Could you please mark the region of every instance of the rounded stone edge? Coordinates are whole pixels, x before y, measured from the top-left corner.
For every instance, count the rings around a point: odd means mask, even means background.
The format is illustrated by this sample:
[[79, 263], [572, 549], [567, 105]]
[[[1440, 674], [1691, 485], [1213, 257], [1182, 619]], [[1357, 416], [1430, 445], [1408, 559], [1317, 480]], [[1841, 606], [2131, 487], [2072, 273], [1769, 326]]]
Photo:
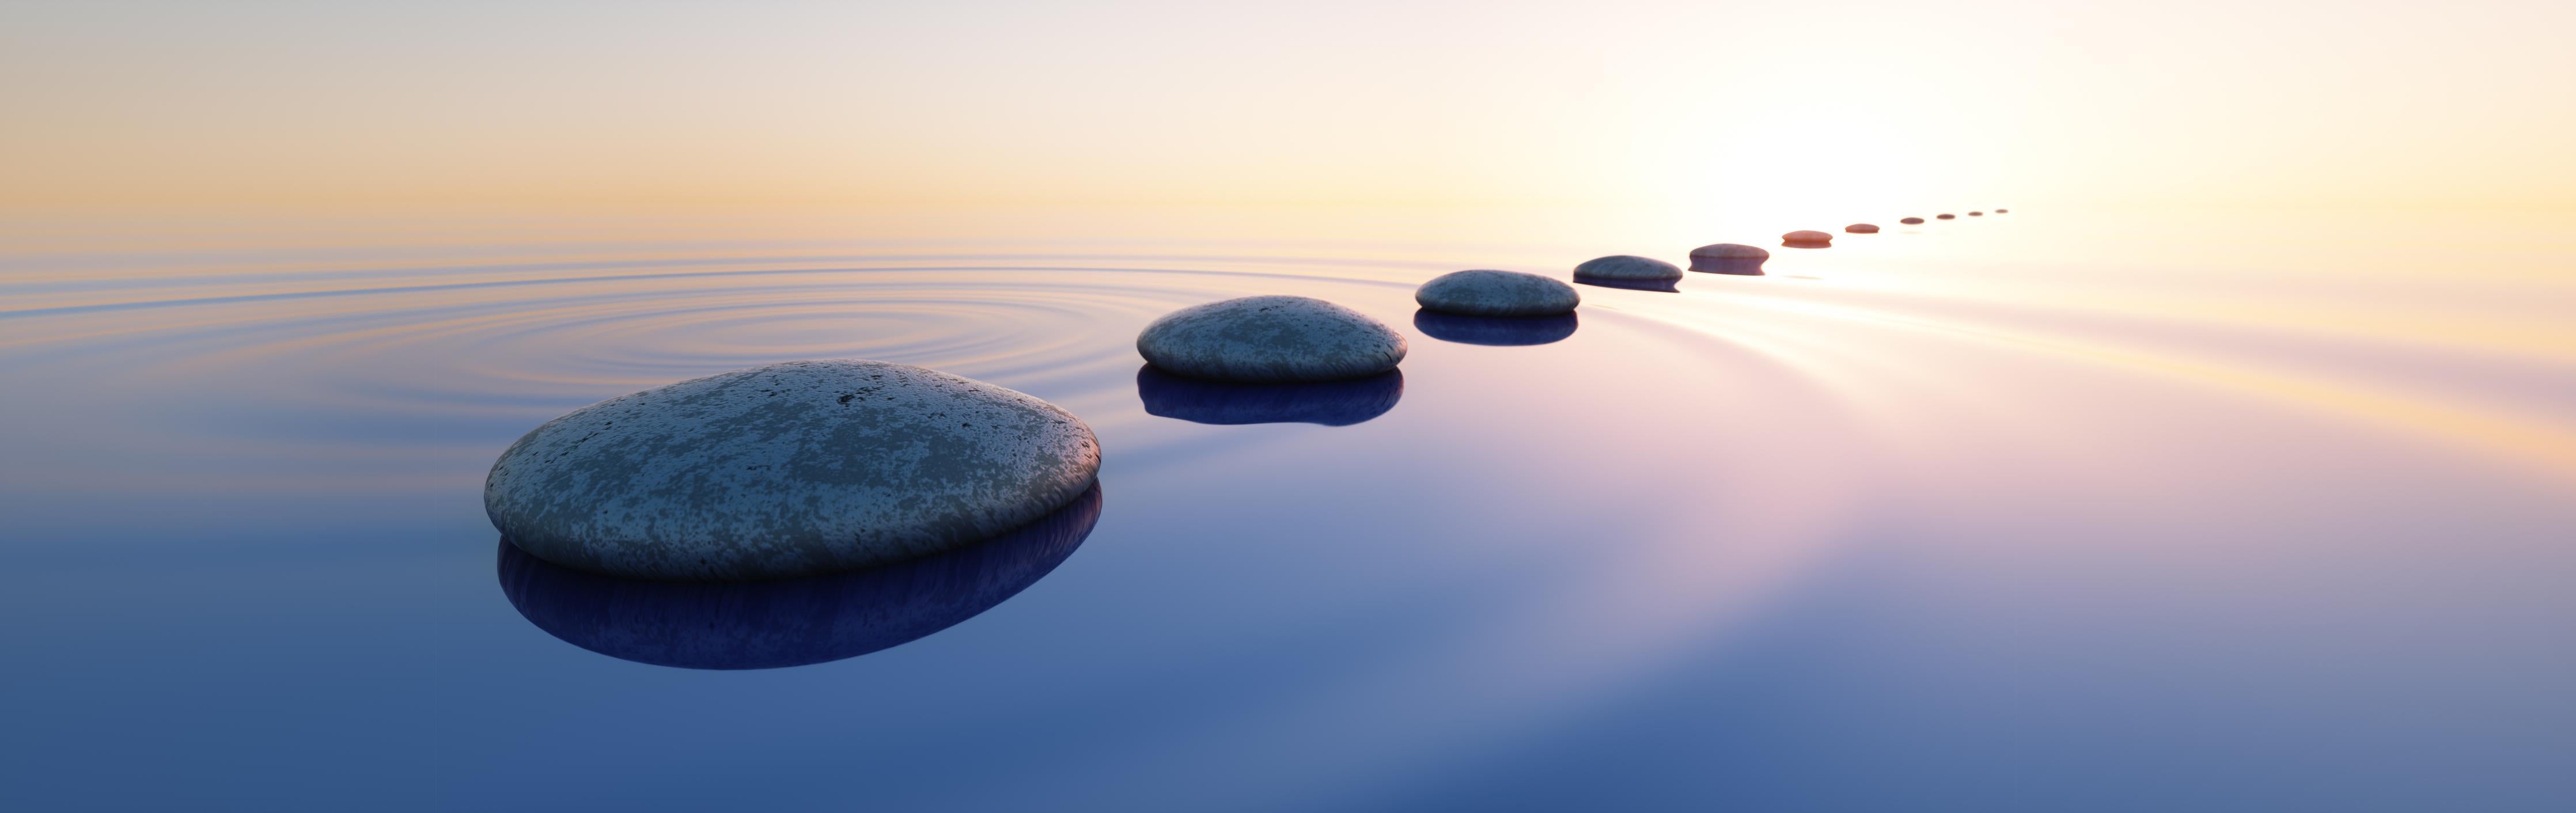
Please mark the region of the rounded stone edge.
[[[1587, 279], [1623, 281], [1669, 282], [1681, 280], [1684, 275], [1680, 267], [1665, 261], [1636, 255], [1607, 255], [1577, 264], [1572, 273], [1574, 277]], [[1652, 275], [1641, 275], [1604, 273], [1604, 270], [1618, 267], [1651, 268], [1657, 272]]]
[[[1437, 312], [1471, 316], [1506, 317], [1534, 317], [1553, 316], [1571, 313], [1582, 304], [1580, 292], [1564, 281], [1538, 274], [1490, 269], [1469, 269], [1442, 274], [1424, 282], [1415, 290], [1415, 301], [1421, 308]], [[1561, 306], [1474, 308], [1459, 308], [1442, 306], [1427, 299], [1425, 292], [1446, 280], [1461, 279], [1463, 275], [1504, 275], [1515, 278], [1525, 278], [1551, 287], [1551, 293], [1561, 293], [1567, 301]]]
[[[1409, 352], [1409, 343], [1405, 335], [1384, 322], [1354, 309], [1326, 300], [1294, 295], [1273, 294], [1236, 297], [1183, 307], [1157, 317], [1138, 332], [1135, 349], [1146, 362], [1173, 374], [1202, 380], [1257, 384], [1270, 383], [1307, 383], [1342, 380], [1370, 376], [1398, 368]], [[1301, 376], [1277, 370], [1245, 371], [1208, 367], [1163, 356], [1152, 348], [1149, 337], [1168, 324], [1239, 301], [1275, 297], [1317, 303], [1339, 311], [1383, 332], [1391, 341], [1382, 364], [1372, 368], [1339, 374], [1319, 376]]]
[[[638, 580], [681, 582], [743, 582], [819, 576], [906, 561], [943, 552], [1022, 528], [1070, 504], [1096, 483], [1103, 453], [1095, 431], [1076, 415], [1044, 399], [1005, 387], [926, 367], [866, 359], [818, 359], [774, 363], [673, 382], [588, 404], [540, 424], [507, 447], [487, 472], [483, 495], [487, 518], [508, 542], [533, 556], [564, 567]], [[556, 427], [577, 423], [586, 413], [660, 390], [717, 378], [748, 375], [776, 367], [840, 363], [879, 365], [906, 368], [932, 377], [951, 379], [972, 388], [989, 389], [1042, 411], [1053, 413], [1073, 429], [1082, 453], [1075, 458], [1078, 474], [1039, 492], [1047, 497], [995, 513], [984, 522], [961, 516], [941, 527], [926, 528], [931, 538], [924, 543], [904, 544], [900, 550], [854, 551], [822, 566], [784, 566], [751, 561], [738, 571], [721, 573], [616, 567], [591, 545], [630, 544], [636, 540], [596, 540], [561, 534], [538, 535], [511, 528], [499, 507], [502, 471], [521, 451]]]
[[1754, 260], [1767, 259], [1771, 256], [1767, 249], [1747, 244], [1721, 243], [1702, 246], [1691, 251], [1690, 256], [1694, 261], [1705, 259], [1734, 260]]

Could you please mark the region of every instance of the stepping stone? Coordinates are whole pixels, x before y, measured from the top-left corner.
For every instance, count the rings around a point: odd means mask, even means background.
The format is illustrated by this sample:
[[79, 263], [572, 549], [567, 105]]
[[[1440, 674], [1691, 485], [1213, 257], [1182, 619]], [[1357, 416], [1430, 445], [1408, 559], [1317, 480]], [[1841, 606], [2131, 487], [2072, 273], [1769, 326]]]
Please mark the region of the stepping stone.
[[1156, 319], [1138, 335], [1137, 350], [1149, 362], [1167, 372], [1187, 377], [1250, 383], [1275, 383], [1336, 380], [1378, 374], [1395, 368], [1408, 352], [1405, 337], [1380, 321], [1343, 306], [1313, 298], [1275, 295], [1238, 298], [1184, 308]]
[[1560, 280], [1528, 273], [1491, 270], [1467, 270], [1441, 275], [1417, 288], [1416, 301], [1424, 308], [1440, 312], [1472, 316], [1519, 317], [1557, 315], [1571, 312], [1580, 303], [1580, 295], [1572, 286]]
[[1586, 261], [1575, 268], [1573, 274], [1578, 282], [1614, 282], [1674, 283], [1684, 276], [1679, 267], [1664, 261], [1632, 255], [1613, 255]]
[[1694, 249], [1690, 254], [1693, 271], [1738, 275], [1763, 275], [1762, 266], [1770, 255], [1767, 249], [1751, 245], [1724, 243], [1704, 246]]
[[571, 568], [637, 578], [676, 580], [750, 580], [825, 574], [914, 558], [994, 537], [1062, 507], [1092, 485], [1100, 462], [1094, 433], [1077, 417], [1040, 399], [994, 385], [915, 366], [861, 360], [787, 362], [680, 382], [583, 407], [536, 428], [501, 454], [486, 479], [486, 513], [511, 542], [538, 558]]

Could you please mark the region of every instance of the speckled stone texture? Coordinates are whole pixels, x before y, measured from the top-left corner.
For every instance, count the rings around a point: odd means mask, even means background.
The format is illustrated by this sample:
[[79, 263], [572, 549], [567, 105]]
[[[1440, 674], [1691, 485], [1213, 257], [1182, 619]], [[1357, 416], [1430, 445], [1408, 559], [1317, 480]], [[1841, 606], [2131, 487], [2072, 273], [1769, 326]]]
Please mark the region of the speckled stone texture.
[[1880, 231], [1880, 227], [1873, 224], [1863, 223], [1855, 223], [1845, 227], [1845, 231], [1849, 233], [1868, 234], [1876, 233]]
[[1765, 249], [1751, 245], [1722, 243], [1708, 245], [1693, 249], [1690, 255], [1692, 263], [1691, 270], [1700, 272], [1752, 276], [1764, 275], [1762, 267], [1771, 254]]
[[928, 369], [874, 360], [793, 361], [685, 381], [584, 407], [540, 426], [503, 452], [485, 482], [486, 512], [507, 538], [531, 554], [563, 566], [630, 577], [673, 580], [748, 580], [830, 573], [930, 554], [1007, 532], [1070, 502], [1092, 484], [1099, 465], [1099, 446], [1087, 425], [1054, 405], [1015, 391]]
[[1382, 322], [1348, 308], [1322, 300], [1295, 296], [1274, 295], [1238, 298], [1184, 308], [1156, 319], [1138, 335], [1137, 350], [1148, 362], [1168, 373], [1209, 380], [1266, 383], [1337, 380], [1372, 375], [1394, 369], [1408, 353], [1404, 336]]
[[1830, 233], [1812, 230], [1797, 230], [1782, 235], [1782, 240], [1785, 245], [1800, 247], [1816, 247], [1829, 245], [1834, 236]]
[[1422, 307], [1439, 312], [1476, 316], [1517, 317], [1558, 315], [1571, 312], [1580, 302], [1580, 296], [1573, 286], [1563, 281], [1528, 273], [1493, 270], [1465, 270], [1442, 275], [1425, 283], [1417, 289], [1416, 300]]
[[1614, 255], [1594, 259], [1578, 265], [1572, 273], [1580, 279], [1616, 281], [1663, 282], [1679, 281], [1683, 275], [1680, 268], [1668, 262], [1645, 257], [1629, 255]]
[[1906, 217], [1900, 220], [1900, 223], [1908, 225], [1917, 225], [1926, 222], [1922, 217]]

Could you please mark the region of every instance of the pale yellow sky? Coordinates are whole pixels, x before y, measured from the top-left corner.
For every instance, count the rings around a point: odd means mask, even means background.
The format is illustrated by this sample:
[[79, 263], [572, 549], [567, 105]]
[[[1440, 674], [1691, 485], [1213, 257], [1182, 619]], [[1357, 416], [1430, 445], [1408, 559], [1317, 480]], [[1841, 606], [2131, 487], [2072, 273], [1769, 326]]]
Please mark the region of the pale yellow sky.
[[2027, 201], [2118, 205], [2576, 208], [2576, 47], [2576, 3], [2474, 1], [2452, 4], [1849, 2], [1826, 3], [1162, 2], [729, 3], [613, 2], [16, 2], [0, 7], [0, 210], [23, 214], [349, 212], [745, 213], [954, 205], [1090, 203], [1665, 205], [1714, 199], [1860, 207]]

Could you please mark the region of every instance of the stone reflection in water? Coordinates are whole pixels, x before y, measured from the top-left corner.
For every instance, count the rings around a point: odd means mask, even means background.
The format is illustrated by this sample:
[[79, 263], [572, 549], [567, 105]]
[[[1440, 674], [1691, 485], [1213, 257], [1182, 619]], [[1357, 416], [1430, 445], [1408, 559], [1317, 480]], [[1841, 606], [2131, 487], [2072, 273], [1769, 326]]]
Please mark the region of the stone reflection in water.
[[1629, 280], [1588, 277], [1577, 277], [1572, 280], [1575, 284], [1609, 288], [1674, 293], [1678, 293], [1678, 282], [1673, 280]]
[[1572, 313], [1532, 317], [1498, 317], [1451, 314], [1423, 309], [1415, 313], [1414, 326], [1424, 334], [1448, 342], [1495, 346], [1521, 346], [1547, 344], [1570, 337], [1579, 327], [1577, 314]]
[[1080, 546], [1098, 520], [1103, 499], [1096, 483], [1073, 502], [1028, 525], [988, 540], [922, 558], [844, 573], [760, 582], [683, 582], [630, 579], [571, 569], [535, 558], [504, 539], [500, 544], [498, 569], [502, 590], [516, 609], [535, 626], [575, 646], [625, 660], [670, 667], [729, 670], [799, 666], [856, 657], [928, 636], [993, 608], [1048, 574]]
[[1387, 413], [1402, 398], [1403, 378], [1400, 369], [1359, 378], [1322, 382], [1278, 384], [1247, 384], [1193, 379], [1165, 372], [1148, 363], [1137, 372], [1137, 388], [1147, 414], [1205, 424], [1232, 425], [1271, 423], [1309, 423], [1335, 427], [1357, 424]]

